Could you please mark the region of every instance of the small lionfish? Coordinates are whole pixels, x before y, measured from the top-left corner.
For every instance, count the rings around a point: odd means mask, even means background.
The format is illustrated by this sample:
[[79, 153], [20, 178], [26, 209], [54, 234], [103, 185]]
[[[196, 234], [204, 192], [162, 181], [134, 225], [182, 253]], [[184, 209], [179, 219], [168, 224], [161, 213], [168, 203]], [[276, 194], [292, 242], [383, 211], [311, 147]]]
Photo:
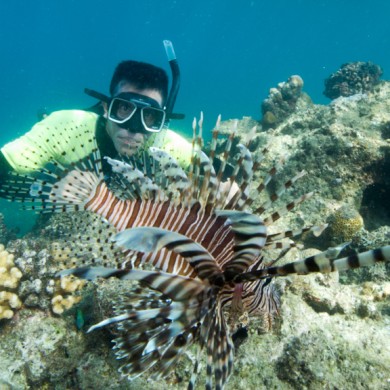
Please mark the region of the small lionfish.
[[[295, 274], [325, 273], [350, 269], [390, 260], [390, 246], [343, 258], [336, 259], [340, 251], [334, 248], [302, 260], [279, 266], [275, 264], [295, 243], [290, 239], [310, 230], [318, 236], [325, 226], [310, 226], [295, 230], [287, 230], [269, 234], [269, 227], [313, 194], [305, 194], [269, 213], [274, 203], [306, 173], [302, 171], [271, 194], [268, 201], [251, 211], [250, 207], [267, 186], [278, 169], [272, 168], [257, 187], [251, 184], [253, 175], [260, 162], [253, 160], [248, 141], [238, 145], [233, 168], [224, 182], [228, 161], [233, 157], [232, 146], [234, 132], [227, 138], [225, 147], [220, 156], [220, 167], [216, 171], [214, 162], [217, 157], [218, 122], [213, 134], [209, 154], [202, 152], [202, 121], [194, 124], [193, 154], [189, 172], [184, 171], [168, 152], [150, 147], [150, 156], [141, 164], [105, 158], [113, 172], [109, 186], [106, 182], [102, 170], [102, 161], [97, 147], [92, 155], [67, 168], [54, 161], [51, 169], [42, 169], [38, 178], [18, 178], [1, 189], [11, 199], [31, 203], [31, 208], [43, 211], [67, 211], [88, 210], [96, 213], [117, 230], [113, 240], [121, 250], [118, 268], [89, 266], [61, 271], [59, 275], [72, 275], [90, 280], [113, 277], [140, 282], [138, 286], [128, 291], [115, 306], [115, 315], [91, 327], [89, 332], [115, 323], [119, 335], [114, 341], [117, 358], [122, 360], [121, 373], [132, 379], [156, 365], [157, 369], [151, 376], [156, 379], [167, 375], [185, 351], [193, 344], [198, 344], [198, 354], [188, 388], [194, 389], [203, 351], [206, 355], [206, 389], [223, 389], [232, 371], [234, 347], [226, 316], [227, 311], [262, 315], [271, 320], [278, 313], [280, 302], [272, 281], [274, 277]], [[280, 255], [271, 262], [265, 263], [267, 251], [280, 249]], [[150, 271], [138, 269], [141, 264], [149, 264], [156, 269]], [[110, 240], [99, 240], [101, 247], [111, 245]]]

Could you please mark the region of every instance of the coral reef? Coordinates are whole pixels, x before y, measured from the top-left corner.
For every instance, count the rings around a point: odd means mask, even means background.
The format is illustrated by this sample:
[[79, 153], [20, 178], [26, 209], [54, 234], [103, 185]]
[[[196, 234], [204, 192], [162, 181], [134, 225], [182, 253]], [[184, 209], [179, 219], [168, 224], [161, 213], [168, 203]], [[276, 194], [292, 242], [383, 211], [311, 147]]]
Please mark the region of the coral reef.
[[9, 319], [13, 317], [15, 310], [20, 308], [22, 303], [18, 295], [14, 292], [17, 288], [23, 275], [21, 271], [14, 265], [14, 256], [6, 251], [3, 245], [0, 244], [0, 319]]
[[381, 67], [371, 62], [351, 62], [342, 65], [341, 68], [329, 76], [325, 81], [325, 86], [324, 95], [331, 99], [335, 99], [341, 96], [346, 97], [356, 94], [366, 93], [372, 91], [374, 86], [378, 83], [383, 72]]
[[363, 219], [359, 212], [349, 205], [343, 205], [332, 214], [328, 219], [329, 226], [328, 233], [331, 238], [331, 242], [335, 245], [343, 243], [343, 242], [352, 240], [355, 235], [364, 227]]
[[261, 107], [262, 115], [262, 126], [266, 129], [275, 127], [279, 124], [293, 112], [299, 104], [300, 99], [306, 105], [310, 100], [307, 95], [302, 93], [303, 81], [301, 77], [297, 75], [293, 75], [285, 82], [279, 83], [277, 87], [270, 89], [268, 98], [263, 101]]
[[66, 276], [59, 279], [61, 280], [56, 280], [53, 293], [53, 297], [51, 301], [53, 313], [57, 314], [61, 314], [65, 311], [68, 310], [81, 300], [81, 296], [78, 296], [74, 294], [77, 291], [81, 290], [84, 285], [85, 285], [85, 281], [79, 279], [72, 276]]
[[17, 294], [11, 292], [5, 291], [0, 291], [0, 320], [3, 319], [11, 319], [14, 315], [14, 310], [18, 309], [20, 308], [22, 304]]

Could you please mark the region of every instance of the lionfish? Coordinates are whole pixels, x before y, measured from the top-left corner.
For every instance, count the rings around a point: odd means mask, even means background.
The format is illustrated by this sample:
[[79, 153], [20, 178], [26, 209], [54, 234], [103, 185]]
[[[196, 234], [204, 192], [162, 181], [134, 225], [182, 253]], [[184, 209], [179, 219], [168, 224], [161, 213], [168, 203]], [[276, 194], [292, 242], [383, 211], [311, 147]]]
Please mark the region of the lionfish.
[[[280, 304], [278, 295], [272, 282], [274, 277], [295, 274], [325, 273], [350, 269], [390, 260], [390, 246], [338, 259], [339, 250], [332, 248], [313, 256], [279, 266], [275, 264], [295, 243], [290, 239], [310, 230], [318, 236], [325, 226], [308, 226], [301, 229], [269, 233], [269, 227], [305, 200], [311, 197], [312, 193], [305, 194], [271, 212], [271, 206], [306, 173], [302, 171], [269, 195], [269, 200], [251, 210], [260, 193], [269, 189], [269, 183], [277, 171], [277, 167], [271, 168], [257, 187], [252, 183], [253, 173], [260, 166], [260, 159], [255, 162], [248, 147], [255, 130], [248, 135], [247, 141], [237, 145], [238, 154], [233, 153], [234, 128], [225, 141], [225, 146], [220, 154], [216, 153], [219, 136], [218, 123], [213, 131], [209, 154], [203, 153], [202, 120], [194, 123], [193, 153], [189, 170], [185, 172], [168, 152], [152, 147], [141, 163], [107, 158], [102, 161], [97, 145], [89, 157], [67, 167], [53, 161], [50, 167], [40, 170], [37, 177], [16, 177], [1, 189], [10, 199], [25, 202], [32, 208], [42, 211], [70, 211], [87, 210], [97, 214], [118, 232], [111, 238], [119, 249], [119, 267], [87, 266], [61, 271], [58, 276], [71, 275], [90, 280], [113, 277], [138, 282], [137, 287], [132, 288], [116, 303], [113, 316], [91, 326], [91, 331], [113, 324], [117, 327], [118, 337], [114, 340], [117, 359], [122, 359], [121, 374], [132, 379], [154, 366], [153, 379], [166, 376], [191, 345], [198, 344], [198, 353], [188, 387], [193, 390], [204, 351], [206, 356], [206, 388], [222, 389], [232, 372], [234, 347], [226, 313], [245, 312], [250, 315], [259, 314], [271, 319], [278, 313]], [[102, 164], [106, 160], [113, 172], [108, 186], [103, 174]], [[279, 249], [281, 254], [275, 259], [266, 263], [267, 252]], [[99, 239], [103, 232], [99, 230], [98, 241], [101, 248], [112, 245], [109, 239]], [[234, 162], [226, 180], [228, 161], [233, 158]], [[153, 270], [139, 269], [144, 263], [153, 266]], [[214, 168], [217, 157], [220, 163], [218, 169]]]

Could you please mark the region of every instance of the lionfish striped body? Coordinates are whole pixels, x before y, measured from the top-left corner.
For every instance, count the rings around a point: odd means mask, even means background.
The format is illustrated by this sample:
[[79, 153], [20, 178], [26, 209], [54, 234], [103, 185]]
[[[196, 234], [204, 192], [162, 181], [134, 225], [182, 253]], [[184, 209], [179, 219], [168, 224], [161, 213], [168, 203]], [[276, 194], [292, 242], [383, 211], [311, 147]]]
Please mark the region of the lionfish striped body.
[[[146, 164], [127, 163], [107, 158], [113, 172], [114, 193], [104, 180], [98, 151], [68, 169], [54, 162], [54, 170], [43, 169], [38, 179], [22, 178], [2, 188], [11, 199], [33, 203], [33, 208], [48, 211], [88, 210], [98, 214], [116, 228], [115, 244], [123, 250], [118, 268], [96, 267], [84, 267], [62, 271], [60, 275], [72, 274], [82, 278], [90, 279], [115, 277], [139, 282], [141, 286], [131, 290], [116, 304], [115, 315], [93, 326], [92, 330], [112, 324], [117, 324], [120, 335], [114, 342], [118, 359], [123, 359], [121, 373], [133, 378], [156, 364], [159, 368], [153, 377], [165, 376], [188, 347], [196, 342], [200, 349], [188, 388], [194, 388], [202, 351], [206, 352], [206, 388], [211, 389], [214, 381], [217, 389], [223, 388], [233, 368], [233, 344], [224, 313], [226, 309], [261, 314], [270, 318], [278, 313], [279, 299], [271, 282], [273, 277], [314, 272], [327, 272], [352, 268], [390, 260], [390, 246], [358, 255], [336, 260], [338, 250], [329, 250], [301, 261], [280, 266], [264, 263], [264, 255], [268, 249], [281, 249], [281, 255], [295, 244], [289, 239], [309, 230], [319, 234], [324, 227], [314, 226], [268, 234], [267, 227], [312, 195], [307, 193], [267, 216], [259, 218], [289, 188], [305, 173], [299, 173], [270, 196], [270, 200], [251, 212], [249, 207], [271, 180], [277, 169], [273, 168], [258, 187], [252, 189], [253, 195], [249, 193], [253, 173], [259, 162], [253, 162], [247, 143], [238, 145], [238, 152], [235, 165], [227, 181], [223, 182], [227, 161], [232, 154], [231, 149], [233, 134], [227, 140], [218, 173], [213, 168], [218, 131], [214, 131], [209, 156], [202, 152], [202, 136], [194, 136], [192, 161], [189, 173], [184, 172], [170, 155], [151, 147], [151, 158]], [[143, 263], [153, 265], [157, 271], [145, 271], [137, 269]]]

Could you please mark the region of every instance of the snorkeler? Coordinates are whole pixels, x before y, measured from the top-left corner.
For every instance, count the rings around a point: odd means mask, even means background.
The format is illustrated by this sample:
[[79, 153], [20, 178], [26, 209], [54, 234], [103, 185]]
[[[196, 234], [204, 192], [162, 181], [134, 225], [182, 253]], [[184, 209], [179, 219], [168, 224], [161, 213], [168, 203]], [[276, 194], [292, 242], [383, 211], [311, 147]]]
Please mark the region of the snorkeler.
[[[88, 110], [66, 110], [58, 111], [46, 116], [26, 134], [2, 147], [0, 153], [0, 181], [4, 180], [8, 172], [13, 171], [24, 174], [32, 172], [45, 166], [51, 161], [55, 160], [65, 165], [76, 162], [93, 152], [94, 139], [102, 156], [117, 158], [121, 156], [131, 157], [139, 151], [154, 146], [170, 152], [184, 168], [189, 165], [192, 147], [187, 140], [167, 127], [170, 119], [183, 117], [172, 112], [180, 82], [180, 74], [171, 41], [163, 41], [172, 72], [172, 85], [168, 94], [168, 76], [163, 69], [147, 63], [129, 60], [121, 62], [116, 68], [110, 84], [110, 97], [89, 89], [84, 90], [87, 94], [98, 99], [99, 103]], [[103, 169], [110, 169], [109, 164], [103, 164]]]

